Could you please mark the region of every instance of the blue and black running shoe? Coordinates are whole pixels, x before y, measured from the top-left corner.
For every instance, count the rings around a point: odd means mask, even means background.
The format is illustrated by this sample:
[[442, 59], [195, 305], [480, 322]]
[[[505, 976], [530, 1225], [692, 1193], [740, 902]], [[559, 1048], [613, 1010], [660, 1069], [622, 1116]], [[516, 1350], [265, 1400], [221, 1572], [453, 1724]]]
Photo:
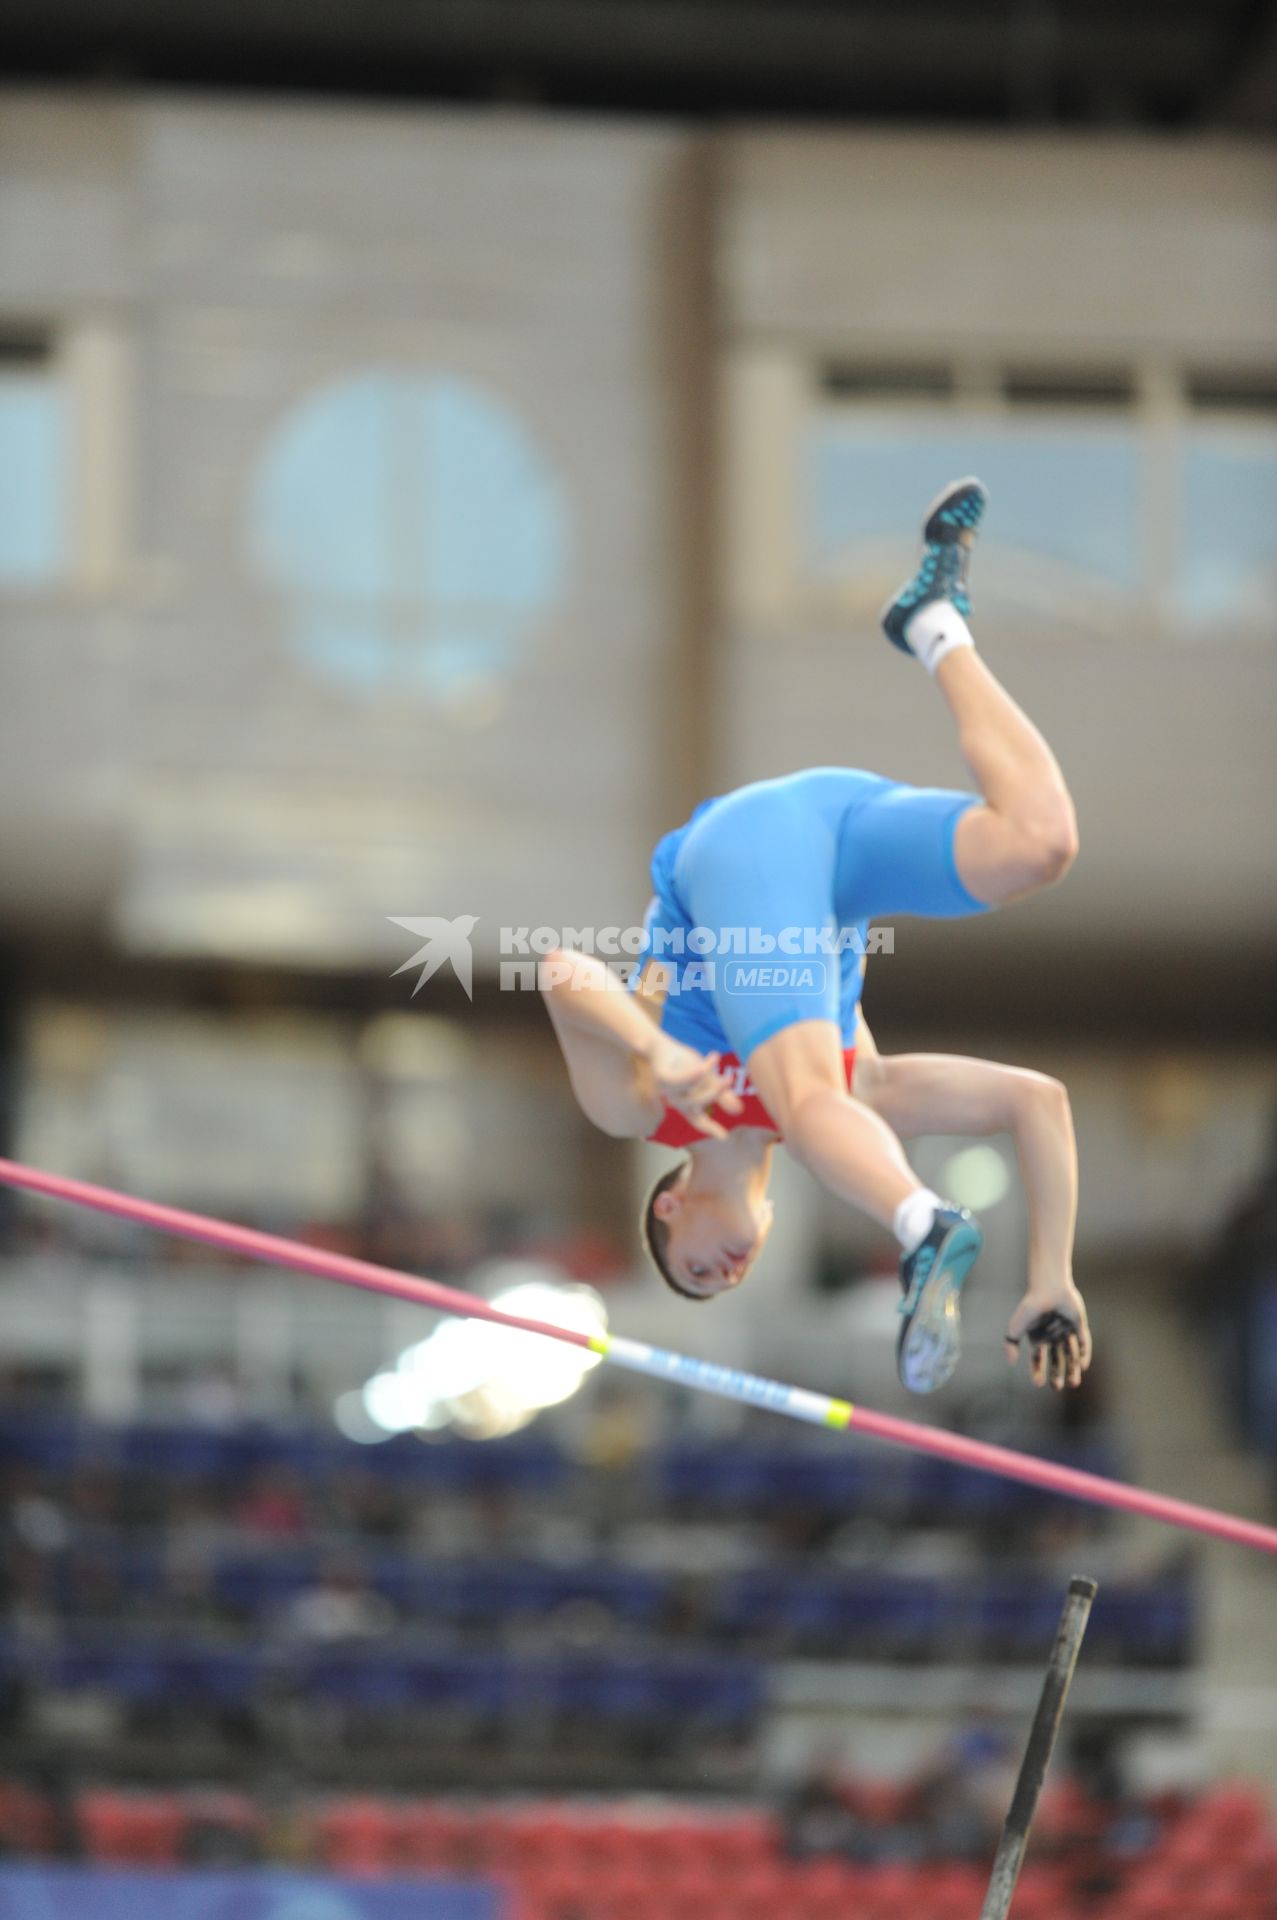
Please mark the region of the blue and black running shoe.
[[913, 653], [905, 634], [909, 621], [924, 604], [947, 599], [965, 619], [971, 610], [967, 582], [970, 552], [987, 504], [987, 493], [978, 479], [968, 478], [951, 483], [930, 507], [923, 529], [924, 555], [916, 573], [883, 608], [880, 621], [889, 639], [902, 651]]
[[961, 1289], [984, 1244], [981, 1228], [967, 1209], [945, 1205], [938, 1208], [930, 1231], [918, 1247], [901, 1261], [901, 1282], [904, 1293], [899, 1309], [902, 1319], [898, 1342], [898, 1374], [904, 1386], [913, 1393], [933, 1393], [953, 1375], [961, 1353]]

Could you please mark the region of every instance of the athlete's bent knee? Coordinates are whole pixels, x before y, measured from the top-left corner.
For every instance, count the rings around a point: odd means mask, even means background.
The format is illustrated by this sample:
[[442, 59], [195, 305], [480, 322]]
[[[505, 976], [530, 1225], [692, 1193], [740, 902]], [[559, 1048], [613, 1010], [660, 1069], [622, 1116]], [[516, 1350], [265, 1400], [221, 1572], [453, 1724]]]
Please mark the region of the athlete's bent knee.
[[958, 823], [955, 852], [959, 876], [969, 893], [987, 905], [998, 906], [1059, 881], [1071, 866], [1078, 852], [1077, 826], [1068, 795], [1062, 793], [1056, 802], [1048, 801], [1010, 815], [985, 806], [973, 808]]

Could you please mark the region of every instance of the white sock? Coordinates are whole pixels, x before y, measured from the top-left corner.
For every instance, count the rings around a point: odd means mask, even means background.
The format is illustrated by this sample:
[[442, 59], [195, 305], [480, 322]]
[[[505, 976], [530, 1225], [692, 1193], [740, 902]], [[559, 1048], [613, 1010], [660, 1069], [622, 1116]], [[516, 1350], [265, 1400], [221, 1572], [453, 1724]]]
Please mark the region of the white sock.
[[905, 627], [905, 637], [911, 649], [929, 671], [933, 675], [940, 661], [958, 647], [974, 647], [974, 639], [964, 618], [948, 600], [936, 600], [926, 604], [914, 614]]
[[898, 1206], [893, 1217], [893, 1230], [904, 1255], [911, 1255], [927, 1236], [934, 1222], [936, 1210], [942, 1203], [938, 1195], [926, 1188], [921, 1188], [909, 1194]]

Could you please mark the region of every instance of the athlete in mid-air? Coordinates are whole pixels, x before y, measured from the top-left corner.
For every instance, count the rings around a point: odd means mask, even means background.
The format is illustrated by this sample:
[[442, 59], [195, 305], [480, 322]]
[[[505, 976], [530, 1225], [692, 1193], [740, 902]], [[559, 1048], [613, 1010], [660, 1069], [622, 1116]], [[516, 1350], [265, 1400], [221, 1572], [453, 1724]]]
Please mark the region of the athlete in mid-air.
[[700, 1301], [739, 1285], [766, 1241], [774, 1212], [766, 1190], [777, 1140], [830, 1191], [893, 1231], [902, 1249], [898, 1371], [907, 1388], [929, 1393], [950, 1378], [960, 1354], [960, 1292], [983, 1244], [977, 1221], [924, 1186], [909, 1164], [900, 1140], [928, 1132], [1014, 1136], [1030, 1215], [1027, 1289], [1006, 1330], [1009, 1360], [1027, 1343], [1034, 1382], [1077, 1386], [1091, 1358], [1086, 1310], [1071, 1273], [1078, 1168], [1068, 1098], [1060, 1082], [1032, 1071], [945, 1054], [880, 1055], [859, 1012], [868, 922], [905, 914], [942, 918], [976, 914], [1056, 882], [1075, 859], [1074, 807], [1052, 750], [976, 653], [968, 624], [968, 560], [987, 500], [977, 480], [953, 483], [928, 512], [920, 568], [883, 611], [886, 636], [932, 675], [952, 713], [977, 794], [915, 788], [860, 770], [826, 766], [752, 784], [705, 803], [656, 846], [643, 946], [630, 990], [597, 958], [559, 950], [544, 961], [540, 980], [576, 1095], [587, 1116], [610, 1135], [648, 1139], [687, 1150], [649, 1195], [643, 1224], [648, 1250], [666, 1282], [679, 1293]]

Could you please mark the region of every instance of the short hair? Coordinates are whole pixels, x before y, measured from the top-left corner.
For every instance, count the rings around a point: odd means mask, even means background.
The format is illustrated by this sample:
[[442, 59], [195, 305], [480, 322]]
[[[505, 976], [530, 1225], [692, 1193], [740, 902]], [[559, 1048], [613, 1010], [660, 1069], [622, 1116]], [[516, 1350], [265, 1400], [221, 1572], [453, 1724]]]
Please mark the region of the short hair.
[[682, 1285], [671, 1270], [668, 1260], [670, 1232], [668, 1223], [657, 1215], [655, 1209], [658, 1198], [664, 1193], [671, 1190], [689, 1163], [683, 1160], [658, 1178], [648, 1195], [641, 1218], [641, 1230], [645, 1246], [654, 1265], [668, 1286], [682, 1298], [703, 1303], [713, 1296], [694, 1292]]

